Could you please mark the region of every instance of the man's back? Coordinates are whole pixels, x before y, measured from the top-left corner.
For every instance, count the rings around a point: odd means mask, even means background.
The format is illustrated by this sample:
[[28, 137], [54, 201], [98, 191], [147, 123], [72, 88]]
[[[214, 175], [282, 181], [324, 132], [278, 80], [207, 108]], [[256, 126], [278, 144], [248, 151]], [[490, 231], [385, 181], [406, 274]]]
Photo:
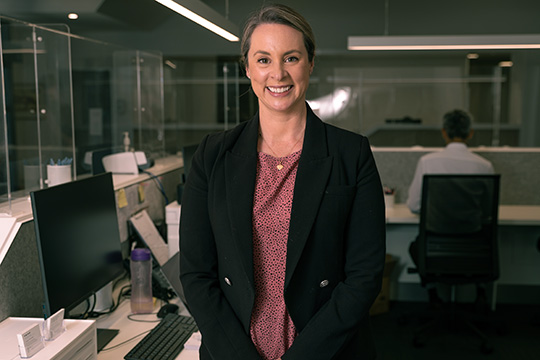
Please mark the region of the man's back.
[[494, 169], [491, 163], [482, 157], [469, 151], [467, 147], [464, 143], [453, 142], [448, 144], [443, 151], [428, 154], [419, 159], [413, 180], [410, 186], [408, 196], [407, 205], [412, 212], [420, 212], [421, 197], [422, 179], [424, 174], [490, 174], [494, 173]]

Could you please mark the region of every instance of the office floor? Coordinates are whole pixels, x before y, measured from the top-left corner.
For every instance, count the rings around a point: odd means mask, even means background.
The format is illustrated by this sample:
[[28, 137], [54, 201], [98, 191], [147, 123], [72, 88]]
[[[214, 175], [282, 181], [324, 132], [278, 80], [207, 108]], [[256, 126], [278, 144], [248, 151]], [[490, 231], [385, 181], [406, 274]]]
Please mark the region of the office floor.
[[540, 306], [499, 304], [495, 316], [504, 321], [506, 330], [502, 332], [483, 328], [494, 346], [494, 352], [488, 355], [481, 352], [479, 339], [468, 329], [438, 333], [427, 341], [423, 347], [417, 348], [413, 346], [413, 330], [420, 325], [420, 317], [406, 315], [417, 314], [425, 309], [426, 303], [406, 302], [392, 302], [390, 312], [372, 316], [372, 325], [378, 352], [378, 360], [448, 360], [474, 360], [478, 359], [495, 360], [532, 360], [540, 359]]

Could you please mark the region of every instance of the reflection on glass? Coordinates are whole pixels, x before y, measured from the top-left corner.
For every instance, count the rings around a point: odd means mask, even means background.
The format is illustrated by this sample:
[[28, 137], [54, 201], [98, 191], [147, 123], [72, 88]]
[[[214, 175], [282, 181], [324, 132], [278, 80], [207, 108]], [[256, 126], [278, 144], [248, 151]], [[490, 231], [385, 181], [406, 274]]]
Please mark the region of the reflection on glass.
[[340, 114], [345, 110], [351, 101], [352, 95], [352, 91], [351, 87], [338, 87], [330, 94], [311, 100], [307, 100], [308, 103], [317, 116], [318, 116], [323, 120], [328, 120], [336, 118]]

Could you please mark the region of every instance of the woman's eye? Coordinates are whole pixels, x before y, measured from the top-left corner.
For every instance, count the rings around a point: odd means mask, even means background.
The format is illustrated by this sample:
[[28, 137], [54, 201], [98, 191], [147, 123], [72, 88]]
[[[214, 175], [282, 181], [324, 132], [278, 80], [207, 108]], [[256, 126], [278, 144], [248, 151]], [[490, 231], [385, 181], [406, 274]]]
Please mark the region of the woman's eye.
[[267, 64], [269, 62], [267, 58], [261, 58], [257, 60], [257, 62], [263, 64]]
[[298, 58], [294, 56], [292, 56], [287, 58], [286, 57], [285, 62], [294, 62], [298, 61]]

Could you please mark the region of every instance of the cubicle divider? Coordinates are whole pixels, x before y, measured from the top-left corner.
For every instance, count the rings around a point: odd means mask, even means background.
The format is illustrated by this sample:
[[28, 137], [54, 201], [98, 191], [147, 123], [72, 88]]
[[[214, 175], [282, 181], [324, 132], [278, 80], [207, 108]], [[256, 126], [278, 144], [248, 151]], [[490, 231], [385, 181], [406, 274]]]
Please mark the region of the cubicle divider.
[[[472, 151], [491, 161], [497, 173], [501, 174], [501, 183], [500, 204], [505, 205], [540, 205], [540, 192], [537, 187], [540, 182], [540, 148], [471, 148]], [[395, 203], [405, 203], [407, 199], [408, 188], [413, 178], [418, 159], [423, 155], [436, 151], [441, 151], [443, 148], [425, 148], [421, 147], [405, 148], [380, 148], [374, 147], [373, 152], [381, 178], [383, 184], [395, 190]]]
[[[33, 219], [22, 224], [10, 248], [0, 266], [0, 318], [0, 322], [9, 316], [28, 317], [42, 317], [42, 311], [43, 293]], [[148, 178], [122, 187], [114, 186], [117, 199], [117, 211], [123, 256], [127, 257], [129, 253], [129, 242], [130, 230], [128, 226], [128, 219], [135, 213], [145, 208], [155, 223], [165, 223], [165, 196], [171, 201], [176, 200], [176, 187], [180, 180], [182, 171], [178, 166], [173, 170], [159, 175], [159, 179]], [[164, 193], [160, 190], [162, 185]]]

